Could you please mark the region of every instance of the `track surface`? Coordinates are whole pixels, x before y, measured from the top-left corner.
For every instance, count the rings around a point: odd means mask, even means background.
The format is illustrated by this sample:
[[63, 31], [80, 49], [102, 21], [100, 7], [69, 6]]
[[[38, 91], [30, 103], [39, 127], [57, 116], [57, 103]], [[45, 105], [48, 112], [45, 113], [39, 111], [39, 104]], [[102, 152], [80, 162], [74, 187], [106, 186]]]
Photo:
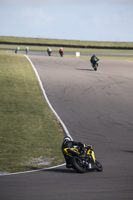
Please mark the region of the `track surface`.
[[70, 58], [34, 56], [30, 55], [30, 58], [37, 69], [40, 76], [48, 97], [52, 105], [67, 127], [74, 140], [85, 142], [92, 145], [96, 153], [96, 157], [102, 164], [104, 169], [102, 173], [96, 172], [90, 172], [83, 174], [77, 174], [74, 170], [63, 167], [51, 170], [25, 174], [6, 176], [0, 176], [0, 200], [30, 200], [41, 199], [50, 200], [66, 200], [70, 199], [74, 200], [89, 199], [107, 200], [121, 199], [126, 200], [133, 199], [133, 115], [133, 63], [128, 61], [106, 60], [100, 60], [98, 71], [96, 72], [90, 67], [89, 59]]

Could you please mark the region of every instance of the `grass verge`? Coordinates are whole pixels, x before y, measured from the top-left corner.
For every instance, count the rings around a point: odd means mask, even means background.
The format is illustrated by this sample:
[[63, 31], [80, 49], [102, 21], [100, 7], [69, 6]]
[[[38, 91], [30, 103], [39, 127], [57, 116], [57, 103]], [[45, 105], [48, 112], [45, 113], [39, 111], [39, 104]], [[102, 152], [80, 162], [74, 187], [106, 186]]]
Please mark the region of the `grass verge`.
[[34, 161], [35, 158], [54, 158], [48, 166], [52, 166], [64, 162], [64, 159], [61, 150], [61, 145], [64, 134], [60, 126], [58, 121], [52, 112], [49, 108], [44, 98], [37, 79], [35, 74], [30, 64], [26, 58], [22, 55], [14, 54], [9, 53], [0, 51], [0, 171], [15, 172], [30, 170], [47, 167], [43, 165], [39, 166], [35, 165], [30, 165], [30, 163]]
[[0, 41], [3, 42], [3, 41], [8, 42], [12, 42], [29, 43], [37, 43], [44, 44], [42, 43], [53, 44], [60, 44], [77, 45], [84, 45], [101, 46], [107, 46], [124, 47], [133, 47], [133, 42], [116, 42], [104, 41], [106, 42], [102, 41], [92, 41], [76, 40], [54, 39], [40, 38], [20, 37], [3, 36], [0, 36]]

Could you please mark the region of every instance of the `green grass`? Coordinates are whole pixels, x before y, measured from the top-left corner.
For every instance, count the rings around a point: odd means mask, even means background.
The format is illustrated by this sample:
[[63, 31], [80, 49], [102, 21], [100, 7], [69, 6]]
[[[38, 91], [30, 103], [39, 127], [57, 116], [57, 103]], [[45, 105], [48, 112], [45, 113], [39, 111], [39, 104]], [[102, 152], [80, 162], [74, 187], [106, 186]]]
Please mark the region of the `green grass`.
[[91, 45], [104, 46], [108, 46], [125, 47], [133, 47], [133, 42], [112, 42], [106, 41], [108, 42], [98, 41], [91, 41], [75, 40], [68, 40], [54, 39], [38, 38], [34, 38], [18, 37], [2, 36], [0, 36], [0, 41], [13, 42], [17, 42], [34, 43], [40, 43], [57, 44], [62, 44], [79, 45]]
[[52, 112], [49, 108], [42, 94], [38, 81], [34, 72], [30, 64], [26, 58], [22, 55], [8, 53], [4, 52], [0, 52], [0, 171], [12, 172], [30, 170], [45, 167], [47, 166], [31, 166], [27, 164], [31, 162], [35, 158], [54, 158], [50, 166], [65, 162], [61, 151], [61, 145], [64, 134], [56, 118]]
[[[133, 47], [133, 42], [108, 42], [92, 41], [88, 41], [70, 40], [64, 40], [54, 39], [36, 38], [32, 38], [18, 37], [0, 36], [0, 41], [11, 42], [30, 43], [34, 43], [45, 44], [43, 43], [52, 44], [59, 44], [78, 45], [92, 45], [101, 46], [105, 46], [126, 47]], [[67, 52], [78, 52], [76, 51], [83, 53], [105, 53], [118, 53], [133, 54], [133, 50], [125, 50], [107, 49], [98, 49], [88, 48], [90, 49], [82, 48], [65, 48], [64, 46], [64, 51]], [[20, 48], [20, 50], [25, 50], [27, 46], [28, 46], [30, 51], [45, 51], [47, 50], [47, 46], [41, 46], [19, 45], [10, 45], [0, 44], [0, 50], [15, 50], [19, 46]], [[53, 51], [59, 51], [59, 48], [61, 47], [54, 47], [53, 45], [52, 50]]]

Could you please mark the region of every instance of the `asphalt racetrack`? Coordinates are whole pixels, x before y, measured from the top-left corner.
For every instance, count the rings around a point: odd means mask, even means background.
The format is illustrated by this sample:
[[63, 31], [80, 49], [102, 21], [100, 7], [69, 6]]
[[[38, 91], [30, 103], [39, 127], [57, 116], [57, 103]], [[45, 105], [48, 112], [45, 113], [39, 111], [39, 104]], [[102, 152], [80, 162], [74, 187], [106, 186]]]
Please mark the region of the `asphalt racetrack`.
[[64, 166], [57, 168], [44, 171], [23, 174], [2, 176], [0, 178], [0, 200], [79, 200], [83, 199], [98, 200], [133, 200], [133, 62], [116, 60], [100, 60], [98, 70], [96, 73], [91, 66], [89, 60], [91, 58], [72, 58], [52, 56], [50, 57], [47, 56], [29, 55], [29, 57], [35, 66], [39, 74], [49, 100], [56, 111], [66, 126], [74, 140], [81, 141], [92, 145], [98, 159], [103, 164], [103, 172], [89, 172], [82, 174], [77, 174], [73, 169], [68, 169]]

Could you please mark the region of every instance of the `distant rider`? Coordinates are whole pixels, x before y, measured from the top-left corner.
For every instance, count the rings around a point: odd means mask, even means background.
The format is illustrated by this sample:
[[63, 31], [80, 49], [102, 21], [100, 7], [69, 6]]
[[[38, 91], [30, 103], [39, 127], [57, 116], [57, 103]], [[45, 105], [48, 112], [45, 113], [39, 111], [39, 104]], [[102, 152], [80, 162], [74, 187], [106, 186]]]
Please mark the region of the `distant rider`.
[[59, 53], [62, 57], [64, 53], [64, 49], [62, 48], [60, 48]]
[[26, 47], [26, 56], [28, 54], [29, 50], [29, 49], [30, 48]]
[[50, 56], [52, 52], [51, 48], [49, 47], [48, 46], [47, 51], [48, 55]]
[[91, 64], [94, 64], [95, 60], [99, 61], [99, 59], [95, 56], [97, 55], [93, 55], [90, 60]]
[[67, 168], [71, 168], [71, 164], [69, 159], [67, 159], [67, 156], [63, 151], [65, 148], [77, 148], [81, 153], [82, 157], [85, 157], [86, 153], [85, 145], [84, 144], [80, 142], [72, 141], [70, 137], [66, 136], [63, 141], [62, 146], [61, 148], [65, 159], [66, 161], [66, 166]]

